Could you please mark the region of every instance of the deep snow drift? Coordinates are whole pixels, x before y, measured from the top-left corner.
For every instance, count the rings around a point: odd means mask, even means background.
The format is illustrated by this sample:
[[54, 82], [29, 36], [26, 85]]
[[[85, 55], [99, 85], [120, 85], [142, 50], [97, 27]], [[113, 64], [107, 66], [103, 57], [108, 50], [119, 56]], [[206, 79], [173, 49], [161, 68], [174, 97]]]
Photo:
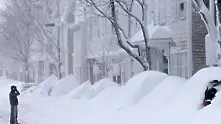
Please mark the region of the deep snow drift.
[[[120, 86], [107, 79], [102, 80], [93, 85], [88, 81], [78, 86], [74, 84], [71, 89], [60, 85], [63, 83], [51, 83], [52, 91], [56, 86], [56, 92], [55, 97], [49, 96], [42, 96], [40, 92], [36, 92], [44, 87], [34, 88], [32, 92], [28, 92], [20, 97], [19, 116], [20, 121], [27, 124], [29, 123], [36, 124], [65, 124], [69, 123], [86, 124], [96, 123], [97, 124], [147, 124], [163, 124], [161, 123], [170, 124], [200, 124], [206, 124], [211, 123], [216, 124], [221, 123], [218, 116], [221, 114], [221, 92], [218, 93], [212, 104], [204, 108], [200, 108], [205, 90], [210, 80], [221, 79], [221, 68], [206, 68], [201, 70], [191, 78], [188, 80], [173, 76], [169, 76], [160, 72], [152, 71], [143, 72], [130, 79], [124, 86]], [[7, 115], [8, 109], [8, 97], [3, 97], [0, 105], [6, 107], [6, 109], [0, 109], [0, 121], [1, 119], [1, 115]], [[1, 90], [7, 87], [1, 87], [0, 89], [1, 93], [8, 92], [8, 91]], [[64, 81], [63, 84], [70, 83], [69, 81]], [[0, 80], [0, 86], [1, 84], [1, 78]], [[64, 92], [66, 90], [69, 92]]]
[[49, 95], [54, 96], [61, 96], [66, 94], [72, 90], [73, 89], [79, 86], [80, 84], [79, 85], [79, 80], [77, 79], [72, 75], [69, 75], [64, 78], [56, 82], [53, 86]]

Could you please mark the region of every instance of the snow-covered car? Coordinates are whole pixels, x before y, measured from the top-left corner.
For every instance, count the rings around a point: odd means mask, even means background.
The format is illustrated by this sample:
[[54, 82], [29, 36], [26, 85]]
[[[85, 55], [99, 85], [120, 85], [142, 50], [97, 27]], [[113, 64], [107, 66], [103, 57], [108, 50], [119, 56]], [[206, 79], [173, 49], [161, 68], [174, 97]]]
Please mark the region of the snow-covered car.
[[203, 106], [206, 106], [212, 103], [210, 102], [215, 98], [217, 91], [218, 93], [221, 89], [221, 81], [215, 80], [212, 81], [208, 83], [210, 84], [208, 85], [206, 91], [205, 92], [205, 96], [203, 102]]
[[24, 83], [22, 91], [24, 91], [36, 85], [34, 84], [36, 83]]

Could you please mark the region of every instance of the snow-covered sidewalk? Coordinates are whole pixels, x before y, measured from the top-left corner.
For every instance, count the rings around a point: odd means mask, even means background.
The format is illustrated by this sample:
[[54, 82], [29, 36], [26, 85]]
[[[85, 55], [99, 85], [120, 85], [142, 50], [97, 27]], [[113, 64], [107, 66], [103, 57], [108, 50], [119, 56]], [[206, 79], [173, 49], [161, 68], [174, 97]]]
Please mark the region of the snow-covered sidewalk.
[[3, 124], [8, 124], [9, 123], [9, 119], [7, 115], [7, 114], [0, 113], [0, 123]]
[[[107, 79], [103, 79], [92, 86], [89, 81], [79, 86], [76, 84], [71, 84], [76, 81], [73, 77], [69, 76], [59, 81], [54, 75], [50, 77], [39, 85], [23, 93], [19, 98], [19, 121], [23, 124], [66, 124], [70, 123], [85, 124], [89, 124], [93, 123], [100, 124], [147, 124], [163, 124], [161, 123], [170, 124], [199, 124], [207, 124], [212, 117], [210, 116], [217, 116], [221, 114], [221, 93], [220, 91], [210, 106], [200, 109], [205, 90], [209, 82], [214, 79], [221, 80], [221, 68], [207, 68], [200, 71], [188, 80], [179, 77], [171, 76], [158, 72], [153, 71], [143, 72], [133, 77], [123, 86], [116, 85], [115, 83]], [[0, 123], [3, 124], [8, 120], [9, 115], [8, 90], [1, 90], [1, 86], [0, 91], [5, 92], [6, 96], [0, 100], [0, 112]], [[213, 124], [221, 124], [218, 119], [213, 120]]]

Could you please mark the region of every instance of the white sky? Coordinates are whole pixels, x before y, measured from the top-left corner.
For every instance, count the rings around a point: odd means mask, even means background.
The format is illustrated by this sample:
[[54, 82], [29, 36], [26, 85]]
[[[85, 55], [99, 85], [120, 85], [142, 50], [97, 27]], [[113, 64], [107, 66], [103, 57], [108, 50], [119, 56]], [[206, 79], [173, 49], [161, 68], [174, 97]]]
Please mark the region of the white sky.
[[0, 0], [0, 9], [4, 7], [5, 0]]

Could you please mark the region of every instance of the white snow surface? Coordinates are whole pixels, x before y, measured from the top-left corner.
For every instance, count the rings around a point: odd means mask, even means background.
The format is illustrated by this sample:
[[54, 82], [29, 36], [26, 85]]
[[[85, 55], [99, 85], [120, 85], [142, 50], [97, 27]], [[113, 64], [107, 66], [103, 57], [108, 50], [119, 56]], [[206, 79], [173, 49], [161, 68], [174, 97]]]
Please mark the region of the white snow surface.
[[[147, 26], [148, 34], [150, 39], [163, 38], [171, 38], [172, 31], [171, 30], [168, 26], [164, 26], [154, 25], [154, 22], [152, 22]], [[131, 42], [136, 42], [143, 41], [144, 39], [143, 34], [141, 29], [140, 31], [139, 31], [131, 38]]]
[[[108, 79], [104, 79], [91, 85], [89, 81], [86, 82], [77, 87], [68, 88], [68, 93], [62, 92], [65, 88], [60, 86], [61, 95], [58, 86], [55, 92], [60, 94], [56, 97], [49, 96], [47, 97], [42, 97], [40, 92], [28, 92], [19, 97], [19, 121], [25, 124], [65, 124], [69, 123], [86, 124], [96, 123], [97, 124], [148, 124], [206, 124], [210, 123], [217, 124], [221, 123], [219, 117], [221, 113], [221, 92], [216, 93], [216, 97], [212, 102], [212, 104], [202, 109], [201, 105], [205, 90], [209, 82], [210, 81], [216, 79], [221, 80], [221, 67], [214, 67], [212, 68], [206, 68], [201, 70], [188, 80], [174, 76], [169, 76], [160, 72], [150, 71], [143, 72], [133, 77], [123, 86], [118, 85]], [[9, 110], [8, 99], [8, 95], [11, 83], [20, 86], [22, 83], [10, 80], [3, 78], [5, 79], [0, 79], [0, 107], [0, 123], [4, 124], [8, 123]], [[65, 79], [65, 80], [62, 79], [62, 84], [65, 84], [71, 80]], [[39, 90], [37, 87], [32, 90]], [[56, 83], [55, 86], [61, 83]], [[87, 96], [89, 94], [92, 96]]]
[[50, 92], [51, 88], [52, 90], [53, 85], [55, 85], [58, 80], [58, 78], [56, 76], [52, 75], [50, 76], [45, 80], [38, 85], [27, 90], [30, 92], [32, 92], [39, 95], [44, 96], [49, 96]]
[[88, 98], [92, 98], [96, 96], [106, 89], [109, 88], [113, 87], [117, 87], [119, 85], [114, 82], [106, 78], [103, 79], [97, 82], [90, 88], [88, 90], [84, 95], [84, 97]]
[[73, 89], [79, 86], [80, 84], [79, 85], [79, 80], [77, 79], [72, 75], [69, 75], [60, 80], [56, 82], [53, 86], [49, 95], [54, 96], [61, 96], [68, 93], [69, 92]]
[[86, 94], [91, 86], [92, 86], [90, 81], [87, 81], [85, 82], [71, 91], [62, 98], [69, 100], [67, 99], [75, 99], [88, 98], [83, 95]]

